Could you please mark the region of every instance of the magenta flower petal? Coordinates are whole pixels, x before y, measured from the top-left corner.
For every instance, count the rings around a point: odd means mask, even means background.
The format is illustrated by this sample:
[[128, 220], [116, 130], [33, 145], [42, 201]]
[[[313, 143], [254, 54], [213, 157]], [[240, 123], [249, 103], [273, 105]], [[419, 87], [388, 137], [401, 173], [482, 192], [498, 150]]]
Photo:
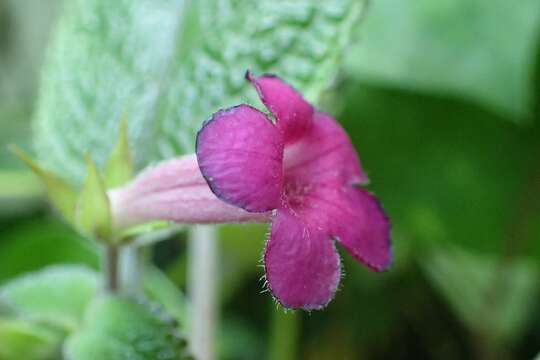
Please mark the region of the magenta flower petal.
[[340, 279], [340, 261], [332, 239], [337, 239], [353, 257], [375, 271], [387, 270], [392, 260], [390, 238], [390, 224], [376, 198], [366, 191], [355, 186], [369, 182], [357, 154], [345, 131], [331, 116], [317, 111], [292, 87], [277, 77], [269, 75], [257, 77], [248, 72], [245, 76], [256, 88], [263, 102], [277, 120], [273, 124], [260, 112], [246, 105], [219, 112], [199, 133], [197, 151], [202, 173], [217, 196], [248, 211], [263, 211], [276, 210], [264, 258], [268, 286], [275, 297], [285, 308], [321, 309], [333, 298]]
[[248, 71], [245, 76], [255, 87], [262, 101], [267, 108], [277, 119], [277, 126], [283, 131], [285, 142], [290, 143], [295, 141], [302, 137], [311, 126], [314, 109], [293, 87], [274, 75], [265, 75], [256, 77]]
[[226, 202], [252, 212], [264, 212], [278, 207], [282, 185], [282, 174], [283, 144], [282, 137], [279, 131], [263, 113], [247, 105], [239, 106], [217, 112], [211, 119], [204, 124], [197, 136], [197, 154], [199, 166], [204, 177], [212, 190], [218, 197]]
[[336, 251], [334, 244], [326, 234], [318, 229], [317, 224], [308, 223], [288, 209], [279, 209], [272, 225], [270, 238], [267, 244], [264, 256], [267, 283], [271, 291], [278, 301], [286, 308], [302, 308], [306, 310], [322, 309], [333, 298], [338, 286], [341, 274], [340, 259]]
[[334, 219], [339, 219], [334, 225], [332, 231], [338, 240], [353, 257], [363, 263], [374, 271], [384, 271], [388, 269], [392, 261], [392, 257], [390, 237], [390, 222], [379, 203], [376, 197], [363, 189], [352, 187], [344, 188], [343, 201], [341, 211], [336, 210], [336, 214], [332, 215]]
[[291, 196], [286, 197], [287, 203], [299, 217], [311, 223], [317, 224], [319, 229], [325, 232], [327, 236], [336, 238], [353, 257], [375, 271], [384, 271], [389, 267], [392, 261], [390, 237], [390, 223], [376, 197], [363, 189], [347, 185], [339, 187], [333, 186], [313, 186], [301, 195], [302, 201], [298, 199], [299, 193], [295, 193]]
[[286, 147], [284, 155], [285, 163], [285, 174], [289, 177], [300, 179], [307, 183], [346, 184], [364, 184], [369, 181], [367, 176], [362, 169], [359, 158], [349, 138], [339, 123], [330, 116], [321, 112], [315, 112], [313, 123], [311, 131], [307, 133], [297, 142]]

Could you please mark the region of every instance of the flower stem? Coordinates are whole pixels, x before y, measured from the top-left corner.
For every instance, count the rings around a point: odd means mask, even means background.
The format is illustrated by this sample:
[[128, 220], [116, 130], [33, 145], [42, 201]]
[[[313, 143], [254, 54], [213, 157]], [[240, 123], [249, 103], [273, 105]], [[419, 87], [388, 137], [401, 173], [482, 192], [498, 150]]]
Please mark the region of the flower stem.
[[202, 360], [211, 360], [215, 358], [214, 347], [214, 337], [216, 328], [218, 307], [217, 270], [218, 255], [217, 234], [216, 228], [212, 226], [196, 226], [192, 229], [189, 241], [189, 266], [188, 270], [189, 282], [189, 288], [192, 304], [192, 312], [190, 318], [193, 319], [190, 343], [192, 351], [196, 358]]
[[114, 293], [118, 292], [119, 288], [118, 264], [119, 260], [119, 254], [118, 247], [113, 245], [106, 245], [104, 249], [103, 262], [103, 270], [105, 278], [105, 289], [107, 292]]
[[119, 267], [121, 286], [123, 292], [127, 295], [132, 297], [136, 297], [140, 295], [142, 291], [142, 269], [140, 249], [135, 243], [121, 247], [119, 254], [120, 258]]
[[297, 359], [297, 344], [300, 321], [300, 314], [293, 312], [286, 312], [280, 308], [276, 308], [275, 304], [272, 302], [271, 319], [271, 330], [268, 360], [292, 360]]

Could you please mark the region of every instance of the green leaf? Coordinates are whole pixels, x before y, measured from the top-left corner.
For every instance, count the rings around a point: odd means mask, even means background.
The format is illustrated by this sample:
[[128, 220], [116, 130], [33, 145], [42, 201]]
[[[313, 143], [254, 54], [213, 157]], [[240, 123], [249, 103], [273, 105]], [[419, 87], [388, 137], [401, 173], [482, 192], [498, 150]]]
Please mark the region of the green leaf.
[[[22, 163], [8, 152], [4, 144], [16, 144], [27, 151], [31, 148], [30, 121], [36, 96], [39, 71], [43, 60], [51, 29], [59, 9], [60, 1], [52, 0], [45, 2], [38, 0], [19, 1], [15, 0], [3, 0], [0, 5], [0, 145], [0, 169], [18, 170], [22, 168]], [[36, 207], [36, 202], [29, 202], [25, 196], [19, 204], [10, 197], [8, 206], [15, 205], [18, 213], [34, 211]], [[0, 204], [4, 205], [2, 197]], [[21, 207], [22, 202], [27, 204]]]
[[0, 302], [19, 317], [42, 323], [54, 325], [61, 329], [68, 331], [75, 329], [80, 325], [85, 308], [98, 289], [97, 274], [93, 271], [85, 267], [72, 265], [64, 265], [60, 266], [52, 266], [39, 271], [28, 274], [10, 281], [0, 288]]
[[347, 70], [361, 80], [373, 83], [446, 95], [461, 96], [518, 121], [530, 119], [535, 94], [532, 79], [535, 69], [535, 57], [540, 26], [540, 2], [536, 0], [522, 0], [517, 7], [506, 0], [373, 0], [364, 25], [359, 30], [359, 43], [348, 53]]
[[2, 228], [2, 236], [0, 242], [0, 283], [26, 272], [35, 271], [54, 264], [65, 263], [72, 263], [83, 264], [94, 268], [98, 268], [97, 244], [81, 236], [66, 224], [51, 216], [45, 218], [28, 220], [20, 220]]
[[[24, 105], [20, 104], [20, 110], [18, 107], [12, 108], [3, 104], [0, 99], [0, 144], [15, 144], [19, 147], [27, 151], [31, 150], [32, 140], [30, 136], [29, 138], [31, 113], [29, 108], [29, 104]], [[25, 165], [9, 151], [9, 147], [0, 146], [0, 168], [12, 170], [26, 170]]]
[[253, 359], [268, 358], [264, 355], [267, 338], [257, 327], [253, 322], [249, 322], [246, 318], [240, 315], [233, 316], [229, 315], [222, 315], [220, 318], [218, 332], [216, 339], [216, 351], [219, 355], [219, 359]]
[[509, 262], [496, 257], [478, 255], [456, 248], [451, 248], [436, 251], [423, 262], [423, 266], [431, 282], [446, 300], [468, 328], [493, 340], [508, 343], [519, 338], [530, 317], [537, 294], [538, 279], [536, 267], [524, 260]]
[[358, 0], [333, 0], [324, 2], [260, 0], [223, 1], [143, 0], [110, 1], [106, 0], [77, 0], [67, 2], [46, 62], [35, 120], [36, 146], [41, 157], [51, 168], [62, 172], [80, 184], [85, 169], [80, 160], [87, 151], [100, 167], [104, 165], [114, 143], [114, 134], [118, 133], [120, 114], [126, 110], [130, 114], [129, 131], [136, 169], [140, 169], [152, 161], [194, 151], [195, 134], [204, 120], [220, 108], [256, 99], [255, 91], [248, 86], [243, 75], [248, 68], [256, 72], [276, 72], [301, 90], [310, 99], [316, 101], [338, 70], [337, 64], [348, 42], [350, 31], [365, 3]]
[[106, 296], [94, 300], [87, 311], [83, 328], [68, 338], [64, 350], [65, 358], [69, 360], [84, 360], [107, 359], [124, 360], [184, 359], [185, 343], [178, 335], [173, 322], [164, 319], [154, 312], [150, 310], [148, 306], [118, 297]]
[[[0, 70], [0, 107], [8, 107], [29, 110], [36, 91], [40, 64], [44, 61], [45, 46], [50, 35], [50, 31], [60, 9], [60, 0], [50, 0], [46, 4], [39, 0], [20, 1], [16, 0], [3, 0], [0, 6]], [[28, 126], [28, 121], [21, 120], [20, 125]], [[13, 123], [13, 119], [6, 118], [6, 122]]]
[[[466, 102], [351, 84], [340, 91], [339, 99], [345, 101], [344, 113], [337, 114], [357, 148], [371, 181], [369, 187], [380, 199], [392, 221], [396, 247], [396, 266], [405, 265], [398, 259], [406, 254], [404, 250], [408, 248], [412, 257], [427, 248], [444, 244], [455, 244], [482, 252], [499, 253], [512, 246], [509, 242], [522, 244], [524, 252], [536, 254], [540, 258], [539, 233], [529, 232], [527, 223], [534, 225], [540, 217], [540, 211], [536, 207], [538, 170], [538, 154], [540, 134], [540, 124], [530, 127], [517, 127], [478, 107]], [[521, 240], [509, 238], [508, 230], [516, 227], [524, 231], [517, 235]]]
[[183, 293], [178, 288], [166, 275], [157, 268], [152, 266], [148, 266], [145, 271], [143, 280], [145, 293], [153, 300], [161, 304], [166, 311], [185, 329], [189, 329], [190, 324], [188, 316], [189, 312], [188, 308], [189, 304]]
[[42, 167], [19, 148], [13, 146], [9, 149], [18, 157], [38, 176], [45, 187], [49, 198], [54, 207], [70, 222], [74, 222], [76, 204], [77, 194], [71, 185], [54, 173]]
[[76, 225], [84, 232], [90, 234], [103, 241], [111, 241], [112, 227], [111, 213], [109, 200], [106, 191], [103, 180], [91, 158], [87, 155], [87, 177], [82, 191], [77, 202], [76, 217]]
[[[260, 265], [261, 254], [264, 248], [264, 243], [268, 236], [268, 224], [229, 224], [231, 225], [220, 226], [219, 242], [220, 250], [220, 283], [227, 284], [227, 286], [221, 286], [221, 296], [225, 301], [234, 295], [236, 291], [243, 286], [246, 281], [251, 281], [264, 275], [264, 272]], [[262, 289], [263, 282], [258, 283]]]
[[34, 324], [18, 319], [0, 318], [0, 359], [5, 360], [17, 360], [21, 359], [28, 360], [36, 360], [58, 358], [61, 342], [61, 334], [55, 331], [39, 325]]
[[132, 157], [129, 146], [128, 135], [128, 129], [127, 118], [124, 116], [120, 123], [120, 127], [118, 137], [115, 148], [113, 150], [108, 160], [105, 171], [105, 181], [107, 188], [112, 188], [120, 186], [129, 181], [133, 176], [133, 164]]

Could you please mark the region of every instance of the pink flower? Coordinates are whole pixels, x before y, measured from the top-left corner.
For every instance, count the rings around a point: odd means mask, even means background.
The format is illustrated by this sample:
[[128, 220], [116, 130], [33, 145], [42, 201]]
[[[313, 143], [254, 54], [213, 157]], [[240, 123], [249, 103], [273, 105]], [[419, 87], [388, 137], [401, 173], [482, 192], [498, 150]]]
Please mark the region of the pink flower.
[[270, 75], [255, 77], [248, 72], [245, 77], [255, 86], [263, 103], [275, 118], [274, 122], [264, 113], [246, 104], [219, 111], [204, 124], [197, 137], [197, 157], [201, 172], [214, 194], [227, 203], [254, 214], [268, 215], [271, 210], [271, 233], [265, 249], [264, 260], [267, 284], [275, 297], [285, 308], [321, 309], [333, 298], [341, 277], [340, 259], [332, 239], [336, 240], [356, 259], [375, 271], [387, 270], [391, 262], [390, 223], [374, 195], [359, 187], [368, 181], [353, 146], [345, 132], [331, 116], [315, 110], [297, 91], [277, 77]]

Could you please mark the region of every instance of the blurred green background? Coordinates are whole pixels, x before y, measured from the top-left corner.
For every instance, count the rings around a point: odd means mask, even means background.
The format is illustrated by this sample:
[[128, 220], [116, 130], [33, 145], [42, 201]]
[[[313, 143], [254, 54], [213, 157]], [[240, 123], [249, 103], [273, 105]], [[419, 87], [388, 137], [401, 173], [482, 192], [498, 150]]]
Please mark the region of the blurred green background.
[[[335, 299], [325, 311], [284, 313], [262, 289], [260, 259], [266, 231], [265, 226], [224, 226], [220, 228], [221, 319], [217, 342], [219, 359], [533, 359], [540, 349], [540, 174], [540, 1], [534, 0], [507, 1], [503, 0], [372, 0], [353, 30], [352, 43], [346, 48], [337, 79], [320, 104], [342, 122], [358, 150], [372, 183], [369, 188], [379, 196], [393, 223], [394, 267], [385, 274], [372, 274], [343, 252], [345, 276]], [[94, 248], [49, 211], [38, 181], [6, 150], [7, 144], [14, 143], [30, 151], [32, 138], [30, 122], [38, 94], [40, 72], [51, 33], [62, 9], [59, 1], [0, 0], [0, 284], [28, 271], [59, 263], [81, 263], [98, 267]], [[186, 285], [186, 254], [185, 233], [153, 246], [152, 259], [183, 290]], [[0, 359], [4, 357], [0, 330]]]

